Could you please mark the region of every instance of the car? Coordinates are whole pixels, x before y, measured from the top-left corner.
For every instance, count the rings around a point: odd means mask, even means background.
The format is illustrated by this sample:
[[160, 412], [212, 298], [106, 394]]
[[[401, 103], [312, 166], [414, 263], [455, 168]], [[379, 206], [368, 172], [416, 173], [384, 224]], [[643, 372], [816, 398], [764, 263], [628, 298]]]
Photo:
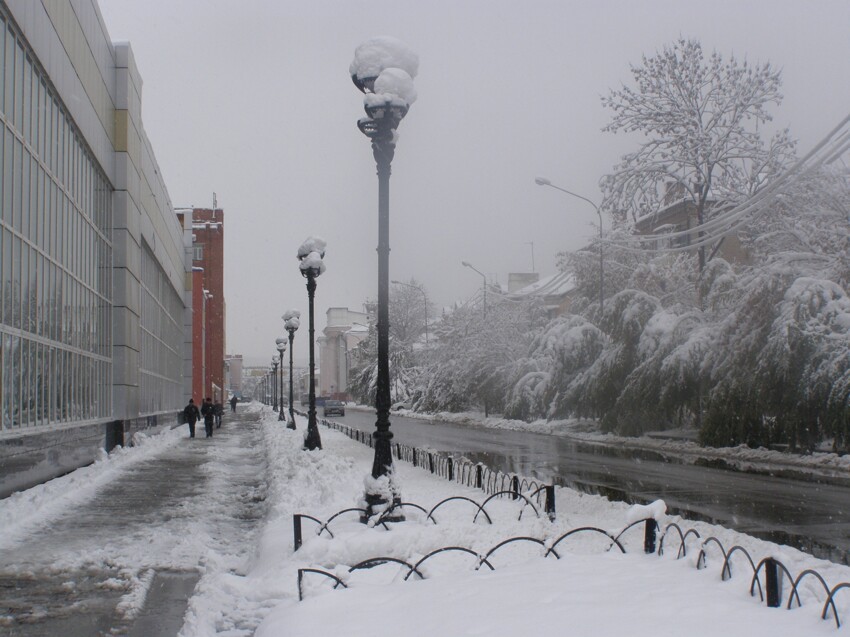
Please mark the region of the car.
[[323, 409], [323, 416], [326, 417], [330, 415], [334, 415], [345, 416], [345, 406], [342, 401], [329, 399], [324, 402]]

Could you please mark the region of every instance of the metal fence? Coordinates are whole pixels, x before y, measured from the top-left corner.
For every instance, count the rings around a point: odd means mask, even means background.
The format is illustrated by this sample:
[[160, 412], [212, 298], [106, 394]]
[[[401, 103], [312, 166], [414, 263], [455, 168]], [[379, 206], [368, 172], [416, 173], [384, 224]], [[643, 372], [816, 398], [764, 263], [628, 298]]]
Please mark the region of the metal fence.
[[[620, 539], [625, 533], [642, 524], [644, 529], [643, 549], [645, 553], [662, 556], [668, 536], [678, 540], [677, 560], [687, 555], [689, 541], [701, 540], [695, 568], [704, 569], [711, 554], [719, 553], [722, 557], [721, 578], [724, 582], [733, 576], [733, 557], [736, 570], [741, 563], [751, 571], [750, 595], [754, 596], [757, 589], [761, 601], [770, 607], [791, 609], [802, 606], [799, 590], [802, 584], [813, 580], [819, 583], [823, 595], [822, 620], [832, 616], [838, 629], [842, 625], [835, 600], [838, 593], [850, 589], [850, 582], [843, 582], [830, 586], [824, 577], [814, 569], [807, 569], [795, 575], [779, 560], [771, 556], [763, 557], [757, 563], [744, 547], [736, 545], [727, 550], [719, 539], [711, 536], [703, 540], [696, 529], [690, 528], [685, 531], [676, 523], [668, 523], [657, 543], [657, 522], [652, 518], [633, 522], [615, 535], [601, 528], [589, 526], [574, 528], [554, 539], [517, 536], [502, 540], [483, 554], [468, 547], [448, 546], [433, 550], [413, 564], [391, 556], [372, 557], [348, 568], [350, 573], [387, 564], [396, 564], [407, 568], [404, 581], [415, 575], [421, 579], [425, 578], [419, 567], [436, 555], [451, 552], [470, 554], [477, 559], [475, 571], [484, 566], [495, 571], [491, 557], [504, 546], [521, 542], [540, 545], [544, 557], [561, 558], [556, 549], [563, 542], [580, 534], [590, 533], [603, 535], [610, 543], [606, 550], [616, 547], [624, 554], [626, 550]], [[386, 527], [395, 508], [413, 508], [423, 512], [426, 520], [438, 525], [436, 511], [449, 502], [465, 502], [475, 510], [471, 521], [477, 522], [480, 516], [489, 524], [494, 523], [485, 506], [496, 497], [507, 497], [522, 501], [519, 518], [528, 507], [539, 518], [541, 505], [550, 521], [555, 521], [555, 490], [553, 485], [541, 484], [535, 480], [491, 469], [482, 464], [441, 452], [395, 443], [392, 447], [395, 458], [425, 469], [435, 475], [468, 487], [481, 489], [489, 496], [481, 503], [464, 496], [452, 496], [427, 509], [415, 503], [402, 502], [392, 506], [371, 524]], [[303, 541], [302, 521], [306, 519], [318, 524], [317, 536], [326, 532], [333, 538], [330, 524], [343, 515], [350, 513], [365, 514], [365, 509], [349, 508], [336, 513], [325, 521], [306, 514], [295, 514], [293, 518], [294, 550], [298, 551]], [[319, 418], [319, 423], [371, 447], [374, 441], [371, 434], [342, 423]], [[322, 569], [302, 568], [297, 570], [299, 601], [303, 598], [303, 580], [306, 574], [316, 574], [334, 581], [333, 588], [349, 587], [339, 576]], [[785, 598], [783, 591], [785, 582], [790, 585]]]

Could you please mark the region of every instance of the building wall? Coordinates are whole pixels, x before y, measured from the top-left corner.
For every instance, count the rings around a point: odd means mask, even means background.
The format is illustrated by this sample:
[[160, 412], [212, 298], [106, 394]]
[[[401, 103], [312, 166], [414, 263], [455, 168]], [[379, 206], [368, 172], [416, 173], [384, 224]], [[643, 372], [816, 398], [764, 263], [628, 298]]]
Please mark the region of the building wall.
[[[676, 232], [684, 231], [699, 226], [698, 221], [696, 204], [688, 199], [672, 203], [654, 215], [648, 215], [638, 220], [634, 228], [638, 234], [655, 234], [663, 231]], [[717, 251], [717, 255], [732, 264], [746, 265], [751, 263], [751, 256], [736, 234], [730, 234], [723, 239]], [[698, 240], [698, 235], [695, 231], [689, 236], [659, 240], [657, 248], [684, 247]], [[706, 250], [707, 257], [711, 254], [713, 247], [708, 246]], [[696, 255], [699, 249], [693, 248], [689, 253]], [[705, 206], [709, 206], [714, 202], [708, 201]]]
[[[192, 212], [192, 230], [194, 237], [194, 266], [203, 268], [203, 287], [207, 292], [204, 327], [205, 335], [204, 345], [205, 375], [204, 387], [205, 395], [215, 398], [214, 394], [219, 393], [226, 388], [225, 382], [226, 322], [226, 307], [224, 295], [224, 211], [220, 209], [207, 209], [195, 208]], [[200, 361], [195, 358], [195, 366]]]
[[94, 459], [101, 448], [123, 443], [132, 429], [175, 421], [183, 400], [185, 344], [186, 271], [183, 227], [178, 223], [141, 120], [141, 81], [129, 45], [111, 43], [95, 0], [0, 0], [0, 200], [3, 204], [0, 219], [0, 384], [0, 496]]
[[[228, 391], [230, 392], [235, 391], [242, 392], [243, 388], [243, 382], [242, 378], [243, 374], [243, 358], [241, 354], [237, 354], [227, 358], [229, 376]], [[284, 367], [288, 369], [286, 361], [284, 361]]]
[[203, 398], [211, 396], [209, 380], [206, 367], [205, 351], [206, 329], [206, 313], [205, 292], [203, 284], [203, 268], [195, 267], [192, 272], [192, 306], [193, 310], [192, 325], [192, 389], [190, 397], [194, 398], [197, 405], [202, 403]]
[[326, 316], [326, 326], [323, 330], [323, 336], [317, 339], [319, 363], [321, 374], [316, 383], [316, 394], [326, 396], [346, 394], [348, 390], [349, 351], [368, 335], [368, 317], [365, 313], [352, 311], [347, 308], [328, 308]]

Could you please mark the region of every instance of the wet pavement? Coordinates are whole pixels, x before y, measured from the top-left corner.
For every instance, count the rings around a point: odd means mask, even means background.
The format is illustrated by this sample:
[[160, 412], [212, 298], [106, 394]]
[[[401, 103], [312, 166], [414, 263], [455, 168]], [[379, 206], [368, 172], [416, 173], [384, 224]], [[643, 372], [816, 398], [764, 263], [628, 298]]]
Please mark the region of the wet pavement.
[[123, 469], [111, 483], [98, 489], [89, 500], [49, 521], [12, 549], [0, 553], [0, 635], [86, 637], [101, 635], [143, 635], [147, 637], [172, 637], [180, 631], [189, 598], [212, 555], [217, 562], [227, 562], [236, 573], [265, 513], [264, 471], [266, 462], [257, 412], [226, 413], [224, 424], [212, 438], [188, 439], [188, 432], [156, 456]]
[[[778, 469], [770, 475], [728, 470], [727, 465], [685, 463], [655, 451], [642, 451], [619, 445], [589, 445], [553, 435], [503, 429], [466, 426], [445, 422], [414, 419], [391, 414], [393, 441], [460, 455], [494, 469], [526, 476], [589, 493], [604, 495], [613, 500], [644, 504], [660, 498], [666, 502], [669, 512], [691, 519], [722, 525], [767, 540], [795, 547], [818, 557], [850, 565], [850, 475], [839, 479], [807, 479], [804, 473], [791, 478]], [[374, 431], [375, 414], [368, 411], [348, 410], [346, 416], [335, 420], [366, 431]]]

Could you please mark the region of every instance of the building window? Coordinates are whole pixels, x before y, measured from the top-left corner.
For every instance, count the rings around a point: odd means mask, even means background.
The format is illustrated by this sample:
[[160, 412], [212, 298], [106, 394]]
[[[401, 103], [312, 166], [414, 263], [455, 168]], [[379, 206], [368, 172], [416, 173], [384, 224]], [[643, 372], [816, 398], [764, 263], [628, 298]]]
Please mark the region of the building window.
[[17, 30], [0, 1], [0, 227], [0, 430], [15, 429], [67, 422], [105, 420], [111, 416], [111, 261], [112, 188], [23, 36]]
[[203, 261], [203, 251], [204, 245], [193, 245], [193, 261]]

